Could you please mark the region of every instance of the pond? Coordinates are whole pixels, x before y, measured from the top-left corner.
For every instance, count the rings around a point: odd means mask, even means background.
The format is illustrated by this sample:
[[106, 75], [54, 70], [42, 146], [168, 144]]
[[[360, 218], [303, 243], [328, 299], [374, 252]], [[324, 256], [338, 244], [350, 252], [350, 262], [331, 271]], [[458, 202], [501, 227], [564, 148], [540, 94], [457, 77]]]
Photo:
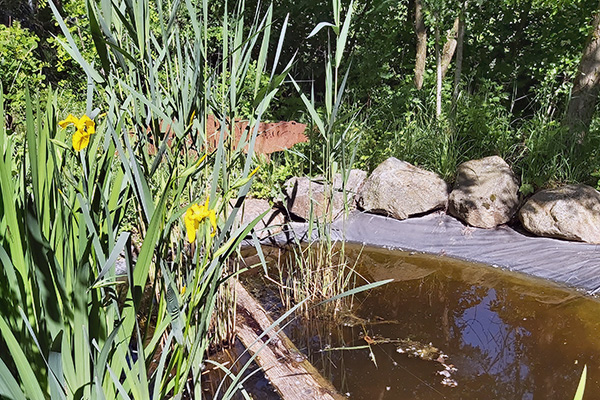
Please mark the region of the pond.
[[[589, 368], [585, 399], [600, 398], [600, 302], [571, 289], [496, 268], [434, 256], [347, 245], [346, 254], [357, 260], [356, 271], [370, 282], [392, 278], [395, 282], [355, 296], [351, 310], [340, 313], [341, 319], [333, 325], [328, 319], [317, 316], [304, 322], [299, 319], [287, 329], [288, 335], [322, 373], [331, 380], [339, 391], [353, 399], [573, 399], [584, 364]], [[277, 289], [265, 290], [271, 282], [264, 278], [262, 269], [258, 267], [248, 279], [251, 290], [276, 314], [282, 310], [272, 301]], [[274, 260], [280, 257], [276, 249], [269, 252], [268, 258]]]

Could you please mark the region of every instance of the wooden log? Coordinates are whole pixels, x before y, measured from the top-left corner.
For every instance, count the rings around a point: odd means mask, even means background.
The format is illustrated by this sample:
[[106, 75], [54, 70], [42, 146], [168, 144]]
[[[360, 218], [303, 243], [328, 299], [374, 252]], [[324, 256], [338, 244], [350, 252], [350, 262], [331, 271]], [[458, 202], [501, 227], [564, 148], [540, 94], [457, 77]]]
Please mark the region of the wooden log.
[[278, 328], [273, 329], [257, 341], [260, 335], [274, 322], [262, 307], [239, 282], [236, 282], [237, 308], [237, 325], [236, 330], [237, 336], [251, 354], [257, 353], [256, 362], [263, 370], [266, 376], [283, 400], [305, 400], [309, 399], [338, 400], [346, 398], [339, 394], [330, 382], [322, 376], [310, 362], [302, 355], [291, 341], [283, 332], [277, 333]]

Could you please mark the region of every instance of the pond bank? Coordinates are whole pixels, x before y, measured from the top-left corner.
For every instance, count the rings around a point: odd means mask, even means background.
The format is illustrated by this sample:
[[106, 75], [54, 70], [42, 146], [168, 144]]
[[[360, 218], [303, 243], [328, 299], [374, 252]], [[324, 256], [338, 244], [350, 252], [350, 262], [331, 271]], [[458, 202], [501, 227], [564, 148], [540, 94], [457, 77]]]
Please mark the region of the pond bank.
[[[452, 217], [442, 212], [401, 220], [357, 211], [353, 211], [344, 219], [339, 219], [332, 224], [332, 239], [393, 249], [421, 252], [483, 263], [540, 278], [582, 290], [591, 295], [600, 293], [600, 245], [572, 242], [557, 239], [529, 236], [504, 225], [491, 229], [469, 227]], [[266, 244], [284, 245], [294, 239], [308, 240], [308, 223], [297, 223], [291, 222], [283, 232], [262, 241]]]

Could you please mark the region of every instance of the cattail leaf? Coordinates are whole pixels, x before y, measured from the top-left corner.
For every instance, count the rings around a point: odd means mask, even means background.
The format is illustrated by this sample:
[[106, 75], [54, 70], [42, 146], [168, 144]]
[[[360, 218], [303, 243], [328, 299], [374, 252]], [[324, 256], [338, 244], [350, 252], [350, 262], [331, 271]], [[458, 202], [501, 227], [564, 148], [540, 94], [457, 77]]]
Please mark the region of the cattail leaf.
[[331, 116], [332, 112], [333, 95], [333, 91], [335, 90], [332, 76], [333, 76], [331, 61], [330, 57], [327, 57], [327, 60], [325, 68], [326, 75], [325, 82], [325, 103], [328, 116]]
[[122, 252], [129, 240], [130, 232], [123, 232], [119, 237], [110, 254], [108, 258], [103, 265], [93, 285], [96, 285], [114, 266], [121, 252]]
[[106, 72], [110, 71], [110, 62], [108, 58], [108, 52], [98, 20], [96, 16], [96, 5], [94, 1], [86, 0], [88, 16], [90, 23], [90, 30], [95, 47], [103, 68]]
[[[153, 377], [154, 381], [154, 385], [152, 393], [152, 399], [166, 398], [166, 395], [164, 390], [161, 391], [161, 387], [163, 382], [165, 371], [166, 362], [170, 353], [167, 351], [162, 351], [158, 365]], [[174, 333], [170, 332], [162, 348], [170, 348], [171, 343], [173, 339]]]
[[311, 37], [316, 35], [322, 28], [327, 27], [331, 27], [335, 26], [334, 24], [327, 22], [321, 22], [317, 24], [317, 25], [311, 32], [307, 37], [307, 38], [311, 38]]
[[286, 31], [288, 23], [289, 15], [290, 14], [287, 14], [282, 25], [282, 26], [278, 43], [272, 68], [270, 80], [272, 80], [276, 70], [281, 52]]
[[336, 46], [336, 55], [335, 64], [336, 70], [340, 66], [343, 54], [345, 48], [352, 15], [353, 11], [353, 1], [351, 1], [345, 18], [344, 23], [337, 39]]
[[260, 86], [260, 81], [265, 69], [266, 63], [267, 54], [270, 38], [272, 19], [273, 5], [271, 4], [268, 9], [267, 14], [264, 18], [261, 24], [263, 31], [263, 35], [259, 55], [257, 60], [255, 81], [254, 90], [254, 98], [257, 94]]
[[[39, 384], [38, 380], [33, 371], [30, 363], [23, 351], [19, 342], [6, 322], [3, 317], [0, 317], [0, 333], [6, 344], [6, 348], [11, 356], [19, 374], [25, 397], [31, 399], [44, 399], [45, 397]], [[3, 378], [8, 382], [10, 378]]]
[[66, 382], [63, 369], [62, 354], [62, 337], [65, 331], [61, 330], [52, 342], [51, 348], [49, 352], [48, 359], [49, 385], [52, 399], [66, 399]]
[[583, 400], [583, 399], [587, 377], [587, 365], [584, 365], [584, 367], [577, 389], [576, 393], [574, 397], [574, 400]]
[[0, 357], [0, 397], [4, 397], [15, 400], [27, 400], [27, 398], [23, 392], [22, 392], [21, 388], [2, 359]]
[[325, 126], [322, 120], [318, 114], [314, 106], [304, 93], [301, 90], [299, 86], [293, 78], [289, 78], [301, 96], [301, 98], [311, 117], [314, 122], [319, 130], [320, 134], [325, 138], [327, 130], [326, 132]]

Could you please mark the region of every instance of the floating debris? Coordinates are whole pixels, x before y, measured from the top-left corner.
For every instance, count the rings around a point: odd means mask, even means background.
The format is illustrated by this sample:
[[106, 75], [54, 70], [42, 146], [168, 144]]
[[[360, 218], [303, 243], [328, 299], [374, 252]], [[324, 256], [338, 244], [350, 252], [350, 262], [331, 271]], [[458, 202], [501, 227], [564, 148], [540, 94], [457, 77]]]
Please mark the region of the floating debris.
[[422, 359], [426, 361], [434, 361], [443, 362], [447, 358], [438, 348], [433, 346], [432, 343], [425, 344], [415, 341], [408, 339], [404, 339], [402, 340], [390, 341], [387, 343], [396, 343], [397, 345], [396, 351], [402, 354], [406, 354], [410, 357], [414, 357]]
[[457, 368], [452, 364], [447, 364], [442, 362], [441, 365], [445, 368], [441, 371], [438, 371], [437, 374], [443, 376], [442, 382], [441, 380], [442, 385], [450, 387], [454, 387], [458, 386], [458, 382], [454, 379], [452, 379], [452, 374], [456, 372]]
[[454, 387], [458, 386], [458, 382], [451, 377], [458, 369], [452, 364], [447, 364], [448, 355], [444, 354], [439, 348], [435, 347], [432, 343], [424, 344], [410, 339], [396, 340], [391, 340], [383, 341], [378, 338], [369, 338], [367, 339], [372, 343], [380, 343], [384, 342], [397, 344], [396, 351], [401, 354], [405, 354], [409, 357], [414, 357], [419, 358], [425, 361], [433, 361], [439, 363], [444, 369], [436, 373], [442, 376], [443, 378], [441, 382], [443, 386]]
[[451, 387], [457, 387], [458, 385], [458, 383], [456, 381], [456, 380], [449, 378], [444, 378], [441, 383], [446, 386]]

